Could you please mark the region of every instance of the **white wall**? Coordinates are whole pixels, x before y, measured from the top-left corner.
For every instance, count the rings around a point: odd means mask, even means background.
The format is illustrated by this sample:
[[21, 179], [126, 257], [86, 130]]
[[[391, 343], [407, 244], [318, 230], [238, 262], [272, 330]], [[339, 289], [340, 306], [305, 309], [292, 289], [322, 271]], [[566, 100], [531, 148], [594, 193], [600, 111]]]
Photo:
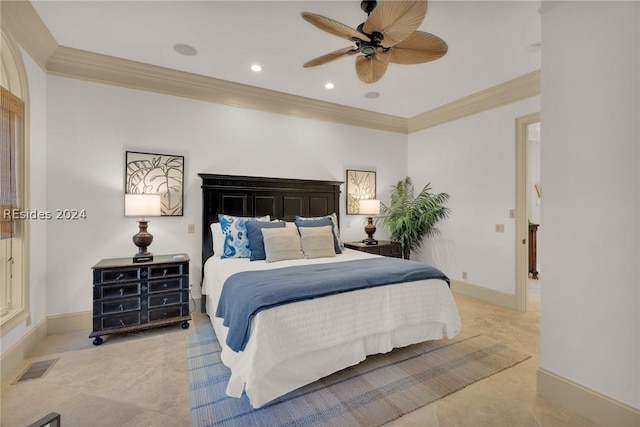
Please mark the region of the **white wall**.
[[[434, 192], [444, 192], [450, 195], [449, 206], [452, 212], [450, 218], [438, 224], [441, 234], [439, 238], [427, 239], [420, 254], [411, 257], [440, 267], [451, 279], [462, 281], [462, 271], [467, 272], [466, 282], [493, 290], [515, 295], [515, 220], [509, 217], [509, 210], [515, 208], [515, 118], [539, 111], [540, 97], [536, 97], [424, 130], [409, 135], [409, 157], [408, 170], [418, 192], [429, 181]], [[496, 224], [504, 224], [505, 233], [496, 233]]]
[[640, 114], [640, 36], [640, 2], [550, 2], [543, 5], [542, 22], [542, 128], [541, 171], [544, 194], [541, 215], [544, 221], [541, 264], [544, 268], [541, 315], [541, 368], [578, 383], [636, 408], [640, 408], [640, 173], [640, 134], [638, 125]]
[[[195, 295], [199, 294], [201, 263], [201, 182], [198, 172], [345, 181], [345, 169], [376, 170], [380, 197], [407, 172], [407, 136], [230, 107], [194, 100], [51, 76], [48, 81], [47, 112], [48, 127], [47, 168], [47, 201], [49, 210], [64, 208], [87, 209], [88, 219], [78, 221], [52, 221], [47, 224], [47, 307], [49, 316], [91, 310], [91, 267], [102, 258], [131, 256], [137, 251], [130, 238], [137, 232], [137, 219], [123, 217], [124, 175], [125, 150], [185, 155], [185, 197], [184, 216], [152, 218], [148, 230], [155, 236], [150, 251], [156, 254], [186, 252], [192, 259], [191, 272]], [[345, 241], [364, 238], [364, 216], [346, 216], [343, 211], [340, 229]], [[195, 224], [195, 234], [187, 234], [187, 224]], [[341, 208], [344, 212], [344, 185]]]

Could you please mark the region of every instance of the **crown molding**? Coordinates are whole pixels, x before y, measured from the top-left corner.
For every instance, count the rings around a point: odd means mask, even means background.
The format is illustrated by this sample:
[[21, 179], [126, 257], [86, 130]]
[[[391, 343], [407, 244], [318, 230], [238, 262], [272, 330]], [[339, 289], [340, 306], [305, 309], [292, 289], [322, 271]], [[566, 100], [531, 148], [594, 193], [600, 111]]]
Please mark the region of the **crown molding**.
[[0, 2], [0, 24], [4, 32], [8, 31], [19, 44], [40, 67], [46, 72], [46, 61], [56, 48], [58, 44], [45, 25], [29, 1], [23, 0], [4, 1], [4, 0]]
[[408, 133], [411, 133], [485, 111], [536, 96], [540, 94], [540, 84], [541, 70], [536, 70], [500, 84], [412, 117], [408, 121]]
[[144, 90], [191, 98], [237, 107], [246, 108], [299, 117], [406, 134], [408, 119], [399, 117], [312, 99], [200, 75], [114, 57], [62, 46], [58, 46], [46, 62], [46, 68], [50, 74]]

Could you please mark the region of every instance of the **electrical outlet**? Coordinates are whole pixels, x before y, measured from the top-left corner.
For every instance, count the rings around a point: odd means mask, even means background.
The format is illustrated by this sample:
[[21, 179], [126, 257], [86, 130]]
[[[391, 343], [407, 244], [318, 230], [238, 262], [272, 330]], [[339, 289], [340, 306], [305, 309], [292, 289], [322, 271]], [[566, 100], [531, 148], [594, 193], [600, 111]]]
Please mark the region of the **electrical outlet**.
[[510, 209], [509, 212], [509, 218], [514, 219], [516, 216], [516, 210], [514, 209]]
[[467, 280], [467, 272], [462, 272], [462, 278], [463, 280]]
[[187, 231], [189, 234], [194, 233], [195, 229], [195, 228], [194, 224], [188, 224]]

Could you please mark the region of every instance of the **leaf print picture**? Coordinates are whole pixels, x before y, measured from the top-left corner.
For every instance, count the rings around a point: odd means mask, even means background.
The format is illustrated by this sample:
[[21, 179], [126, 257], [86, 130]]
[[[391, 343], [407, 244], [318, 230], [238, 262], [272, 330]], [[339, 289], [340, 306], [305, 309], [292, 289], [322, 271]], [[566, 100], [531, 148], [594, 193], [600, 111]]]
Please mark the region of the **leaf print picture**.
[[184, 156], [157, 154], [126, 151], [126, 163], [125, 192], [129, 194], [160, 194], [162, 198], [162, 216], [183, 216], [183, 192]]
[[347, 198], [346, 202], [347, 206], [347, 214], [359, 214], [359, 201], [362, 199], [375, 199], [376, 195], [376, 172], [371, 171], [347, 170]]

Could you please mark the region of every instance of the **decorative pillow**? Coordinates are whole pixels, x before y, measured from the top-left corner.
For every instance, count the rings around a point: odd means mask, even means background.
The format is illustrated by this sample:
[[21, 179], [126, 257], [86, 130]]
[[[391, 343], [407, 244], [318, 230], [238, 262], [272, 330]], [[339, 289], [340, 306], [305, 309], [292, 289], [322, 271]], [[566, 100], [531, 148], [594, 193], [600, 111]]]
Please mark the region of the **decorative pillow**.
[[[344, 249], [344, 244], [342, 240], [341, 240], [337, 217], [336, 213], [332, 213], [332, 214], [320, 217], [309, 217], [305, 218], [301, 217], [296, 217], [296, 219], [307, 220], [316, 220], [328, 218], [332, 221], [334, 237], [335, 237], [337, 241], [341, 251]], [[342, 252], [337, 252], [340, 253]]]
[[301, 238], [301, 242], [304, 258], [336, 257], [332, 227], [333, 226], [328, 225], [327, 226], [315, 227], [303, 227], [299, 228]]
[[[296, 217], [295, 223], [298, 228], [305, 227], [314, 227], [331, 226], [333, 231], [334, 229], [332, 220], [328, 217], [310, 220], [305, 220], [301, 218]], [[334, 249], [336, 254], [341, 254], [342, 250], [340, 247], [334, 231], [333, 233], [334, 241]]]
[[282, 228], [264, 228], [261, 230], [264, 240], [265, 256], [266, 254], [265, 262], [273, 262], [292, 259], [299, 259], [303, 257], [300, 239], [297, 229], [286, 227]]
[[261, 230], [264, 228], [284, 228], [286, 223], [283, 221], [274, 221], [270, 222], [258, 221], [247, 221], [245, 225], [247, 229], [247, 236], [249, 241], [250, 255], [250, 261], [261, 260], [265, 260], [266, 258], [263, 235]]
[[224, 238], [224, 249], [221, 258], [249, 258], [251, 253], [247, 236], [246, 222], [250, 221], [270, 221], [270, 215], [262, 217], [238, 217], [229, 215], [219, 214], [218, 216]]
[[218, 221], [210, 225], [211, 230], [212, 234], [212, 241], [213, 247], [214, 257], [220, 258], [223, 253], [224, 247], [224, 236], [222, 232], [221, 225]]

